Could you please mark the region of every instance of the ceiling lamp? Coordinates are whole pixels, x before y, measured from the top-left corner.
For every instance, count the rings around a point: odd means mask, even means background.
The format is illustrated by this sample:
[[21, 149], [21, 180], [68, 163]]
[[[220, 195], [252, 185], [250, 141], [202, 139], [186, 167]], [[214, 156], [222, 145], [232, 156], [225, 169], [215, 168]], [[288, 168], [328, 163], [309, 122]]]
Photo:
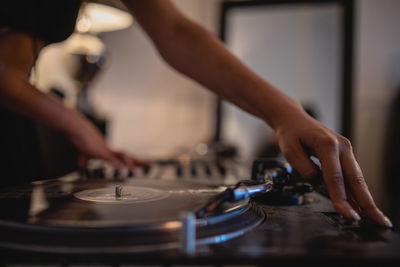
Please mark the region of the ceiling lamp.
[[73, 54], [99, 55], [102, 54], [105, 50], [105, 46], [103, 42], [97, 37], [93, 35], [87, 34], [73, 33], [64, 43], [64, 45], [67, 52]]
[[133, 19], [131, 15], [127, 12], [119, 8], [113, 7], [112, 6], [98, 3], [83, 3], [78, 16], [76, 27], [76, 32], [81, 33], [97, 34], [103, 32], [114, 31], [123, 29], [127, 28], [132, 25]]

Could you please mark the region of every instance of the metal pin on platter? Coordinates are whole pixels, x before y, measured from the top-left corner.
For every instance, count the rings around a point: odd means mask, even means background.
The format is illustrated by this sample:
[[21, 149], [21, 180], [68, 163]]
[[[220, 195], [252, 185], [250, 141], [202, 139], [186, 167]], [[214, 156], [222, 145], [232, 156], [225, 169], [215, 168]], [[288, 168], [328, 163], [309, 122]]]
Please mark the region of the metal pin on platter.
[[117, 185], [115, 188], [115, 197], [117, 198], [121, 198], [122, 196], [122, 191], [123, 187], [121, 185]]

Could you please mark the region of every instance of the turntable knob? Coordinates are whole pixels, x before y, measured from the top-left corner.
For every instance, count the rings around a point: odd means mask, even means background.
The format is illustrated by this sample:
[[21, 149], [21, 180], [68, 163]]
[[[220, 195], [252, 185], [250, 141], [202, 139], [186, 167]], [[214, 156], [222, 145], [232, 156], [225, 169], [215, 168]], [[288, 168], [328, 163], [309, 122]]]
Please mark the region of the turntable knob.
[[101, 167], [97, 168], [95, 168], [92, 172], [93, 176], [96, 178], [103, 178], [105, 177], [104, 173], [104, 169]]
[[115, 188], [115, 194], [116, 198], [120, 198], [122, 195], [122, 187], [121, 185], [117, 185]]
[[191, 165], [190, 170], [191, 170], [191, 174], [193, 178], [196, 178], [197, 174], [197, 172], [196, 163], [192, 161], [190, 165]]

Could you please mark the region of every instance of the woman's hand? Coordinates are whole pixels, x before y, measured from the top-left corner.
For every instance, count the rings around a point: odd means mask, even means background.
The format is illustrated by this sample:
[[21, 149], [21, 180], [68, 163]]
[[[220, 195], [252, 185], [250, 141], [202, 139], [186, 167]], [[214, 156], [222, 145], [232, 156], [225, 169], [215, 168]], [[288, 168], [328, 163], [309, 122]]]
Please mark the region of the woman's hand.
[[59, 131], [65, 133], [69, 140], [86, 159], [93, 158], [98, 158], [106, 160], [115, 168], [119, 171], [127, 168], [132, 169], [136, 166], [145, 166], [149, 163], [139, 160], [137, 160], [123, 153], [113, 151], [108, 147], [102, 134], [85, 118], [77, 112], [64, 106], [61, 101], [48, 95], [44, 94], [29, 84], [26, 74], [15, 68], [0, 63], [0, 106], [29, 117], [41, 124]]
[[365, 215], [376, 223], [392, 228], [392, 223], [376, 206], [365, 181], [361, 170], [354, 156], [350, 141], [344, 137], [330, 130], [320, 123], [309, 116], [303, 111], [299, 111], [288, 118], [280, 125], [276, 129], [279, 145], [285, 157], [294, 168], [307, 180], [316, 185], [320, 179], [321, 170], [310, 160], [310, 156], [316, 156], [321, 163], [322, 176], [335, 209], [342, 215], [351, 220], [360, 221], [359, 213]]
[[87, 167], [87, 163], [90, 158], [96, 158], [103, 159], [111, 164], [118, 172], [123, 173], [127, 172], [128, 170], [133, 172], [136, 167], [147, 167], [151, 164], [146, 161], [137, 159], [125, 153], [117, 151], [111, 150], [108, 145], [107, 145], [103, 136], [88, 120], [75, 113], [71, 118], [72, 121], [70, 130], [66, 133], [71, 143], [80, 151], [79, 168], [84, 169]]

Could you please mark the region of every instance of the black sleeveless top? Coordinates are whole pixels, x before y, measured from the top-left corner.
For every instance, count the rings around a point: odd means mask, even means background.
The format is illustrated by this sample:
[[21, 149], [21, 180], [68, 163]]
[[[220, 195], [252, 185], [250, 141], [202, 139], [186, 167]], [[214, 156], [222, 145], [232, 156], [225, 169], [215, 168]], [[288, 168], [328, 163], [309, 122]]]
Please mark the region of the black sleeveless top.
[[66, 39], [74, 30], [79, 8], [81, 4], [81, 0], [8, 0], [4, 1], [1, 1], [0, 10], [0, 28], [11, 28], [11, 29], [27, 33], [42, 40], [48, 44], [51, 43], [60, 42]]
[[[45, 178], [44, 162], [36, 124], [30, 119], [0, 107], [0, 188], [12, 185], [26, 183], [30, 181]], [[7, 28], [29, 34], [33, 37], [41, 40], [48, 44], [62, 41], [69, 37], [73, 32], [81, 1], [79, 0], [10, 0], [6, 1], [1, 1], [0, 10], [0, 28]]]

